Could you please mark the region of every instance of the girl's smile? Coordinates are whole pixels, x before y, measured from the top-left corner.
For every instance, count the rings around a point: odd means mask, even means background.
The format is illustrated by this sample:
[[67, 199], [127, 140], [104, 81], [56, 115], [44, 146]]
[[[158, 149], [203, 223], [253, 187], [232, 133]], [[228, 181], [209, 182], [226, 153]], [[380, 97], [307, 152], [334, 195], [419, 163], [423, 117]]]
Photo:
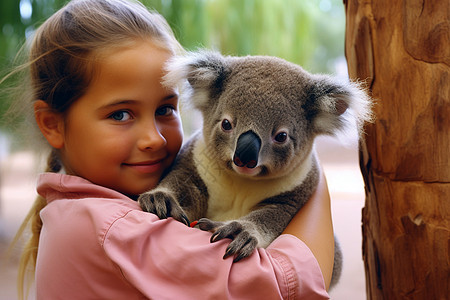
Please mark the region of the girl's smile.
[[164, 166], [163, 162], [165, 158], [163, 158], [158, 160], [152, 161], [143, 162], [135, 163], [123, 163], [123, 166], [131, 168], [136, 171], [144, 174], [153, 173], [160, 171], [160, 169], [164, 167]]
[[143, 41], [135, 44], [131, 47], [117, 49], [102, 56], [95, 67], [96, 75], [86, 91], [69, 109], [65, 119], [60, 125], [62, 129], [62, 142], [60, 147], [63, 164], [68, 174], [80, 176], [92, 182], [121, 192], [131, 196], [137, 195], [156, 186], [165, 171], [171, 166], [182, 143], [182, 131], [178, 108], [178, 96], [175, 88], [167, 88], [161, 84], [161, 79], [164, 74], [163, 65], [171, 55], [166, 51], [156, 47], [153, 43]]

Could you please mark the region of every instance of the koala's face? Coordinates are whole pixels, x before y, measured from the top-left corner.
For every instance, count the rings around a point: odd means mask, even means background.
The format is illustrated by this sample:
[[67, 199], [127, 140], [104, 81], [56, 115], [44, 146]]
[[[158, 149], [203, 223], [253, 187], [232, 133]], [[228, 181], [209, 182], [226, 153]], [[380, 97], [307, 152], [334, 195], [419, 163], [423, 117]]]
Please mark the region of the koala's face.
[[314, 137], [314, 133], [308, 121], [308, 116], [302, 107], [304, 97], [299, 97], [297, 89], [301, 91], [305, 88], [297, 85], [293, 88], [293, 82], [304, 83], [306, 79], [304, 74], [300, 70], [292, 71], [293, 66], [264, 58], [253, 57], [231, 60], [229, 66], [231, 70], [223, 84], [222, 91], [211, 96], [216, 97], [215, 105], [202, 108], [204, 119], [203, 134], [210, 151], [225, 167], [245, 176], [266, 177], [280, 176], [289, 172], [303, 161], [311, 149]]
[[352, 90], [352, 86], [340, 85], [326, 76], [311, 75], [298, 66], [280, 59], [271, 57], [224, 57], [216, 53], [206, 52], [190, 56], [172, 64], [169, 69], [169, 80], [187, 79], [192, 89], [190, 100], [202, 113], [204, 118], [203, 135], [208, 148], [208, 155], [223, 167], [245, 177], [262, 178], [284, 176], [299, 166], [309, 157], [315, 137], [319, 134], [332, 134], [343, 127], [345, 120], [343, 116], [349, 106], [354, 106], [352, 102], [358, 89]]

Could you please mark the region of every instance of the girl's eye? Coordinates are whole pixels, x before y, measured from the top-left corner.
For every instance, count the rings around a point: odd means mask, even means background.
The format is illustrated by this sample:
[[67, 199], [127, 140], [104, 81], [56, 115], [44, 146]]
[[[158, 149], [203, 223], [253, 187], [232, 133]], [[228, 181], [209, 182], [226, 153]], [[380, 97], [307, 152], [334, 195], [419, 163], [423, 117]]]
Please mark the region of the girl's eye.
[[274, 138], [277, 143], [283, 143], [287, 140], [288, 134], [285, 132], [281, 132], [279, 133], [274, 137], [276, 138]]
[[221, 124], [222, 129], [225, 131], [230, 131], [232, 129], [232, 125], [230, 121], [228, 119], [224, 119]]
[[159, 116], [168, 116], [172, 115], [175, 109], [174, 107], [170, 106], [164, 106], [158, 109], [157, 108], [156, 115]]
[[108, 117], [116, 121], [124, 122], [130, 120], [131, 118], [131, 114], [129, 112], [125, 111], [118, 111], [113, 113]]

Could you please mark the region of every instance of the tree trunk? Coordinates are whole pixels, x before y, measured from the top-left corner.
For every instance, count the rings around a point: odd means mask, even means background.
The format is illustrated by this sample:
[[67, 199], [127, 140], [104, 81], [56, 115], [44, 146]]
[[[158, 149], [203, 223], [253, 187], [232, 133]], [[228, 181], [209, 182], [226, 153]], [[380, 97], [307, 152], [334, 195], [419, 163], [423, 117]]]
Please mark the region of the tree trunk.
[[450, 228], [450, 0], [348, 0], [344, 1], [347, 19], [346, 30], [346, 53], [350, 78], [366, 81], [376, 103], [374, 107], [376, 122], [367, 126], [365, 140], [361, 142], [360, 158], [362, 171], [366, 186], [366, 202], [362, 213], [363, 257], [365, 266], [367, 299], [448, 299], [450, 274], [449, 262]]

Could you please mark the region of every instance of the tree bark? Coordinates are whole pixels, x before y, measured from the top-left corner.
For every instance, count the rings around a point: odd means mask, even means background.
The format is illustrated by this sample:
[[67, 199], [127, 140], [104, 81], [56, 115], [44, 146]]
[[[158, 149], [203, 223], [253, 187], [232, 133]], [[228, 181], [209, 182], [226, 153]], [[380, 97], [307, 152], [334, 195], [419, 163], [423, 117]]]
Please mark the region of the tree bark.
[[363, 256], [365, 266], [367, 299], [448, 299], [450, 274], [449, 262], [450, 224], [450, 1], [446, 0], [348, 0], [344, 0], [347, 21], [345, 46], [350, 78], [365, 81], [375, 101], [374, 110], [377, 121], [366, 126], [365, 140], [361, 142], [360, 159], [361, 167], [366, 187], [366, 202], [362, 212]]

